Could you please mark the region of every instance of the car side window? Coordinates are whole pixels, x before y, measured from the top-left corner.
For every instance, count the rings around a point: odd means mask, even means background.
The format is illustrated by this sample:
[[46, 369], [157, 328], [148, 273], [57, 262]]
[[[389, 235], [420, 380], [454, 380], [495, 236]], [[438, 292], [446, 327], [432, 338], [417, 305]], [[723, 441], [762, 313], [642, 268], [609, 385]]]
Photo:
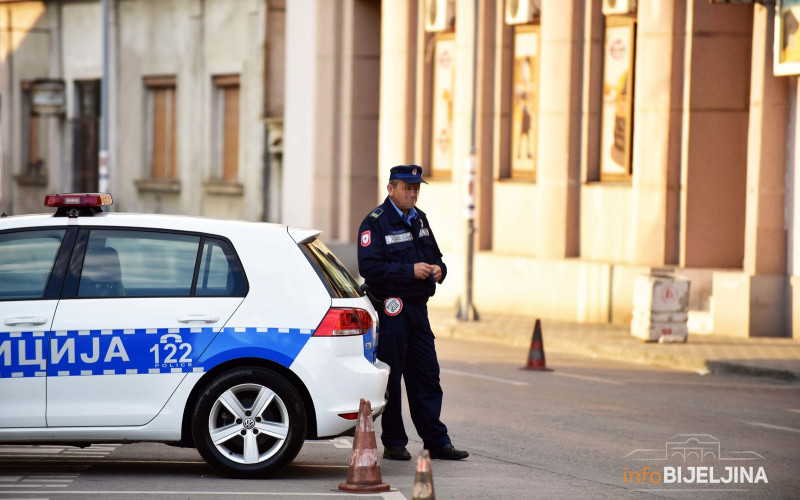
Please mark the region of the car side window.
[[244, 296], [245, 282], [232, 251], [226, 242], [209, 238], [204, 241], [195, 294], [199, 296]]
[[57, 255], [66, 231], [62, 229], [44, 229], [40, 230], [20, 231], [0, 234], [0, 300], [25, 299], [37, 299], [43, 297]]
[[78, 297], [145, 297], [190, 296], [200, 240], [200, 236], [133, 230], [91, 230], [89, 237], [78, 289]]

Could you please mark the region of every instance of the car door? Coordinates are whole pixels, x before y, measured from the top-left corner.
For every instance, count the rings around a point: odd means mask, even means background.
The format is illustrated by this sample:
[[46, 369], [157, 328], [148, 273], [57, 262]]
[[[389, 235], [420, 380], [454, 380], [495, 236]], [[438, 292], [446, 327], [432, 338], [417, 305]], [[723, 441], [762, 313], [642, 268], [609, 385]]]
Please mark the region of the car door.
[[0, 232], [0, 428], [19, 427], [45, 427], [47, 343], [49, 331], [57, 304], [64, 273], [75, 231], [64, 228], [41, 228]]
[[196, 369], [193, 364], [238, 307], [247, 291], [246, 280], [230, 244], [225, 240], [202, 235], [139, 229], [85, 228], [79, 233], [61, 301], [52, 328], [47, 381], [47, 426], [114, 426], [143, 425], [157, 415], [186, 374]]

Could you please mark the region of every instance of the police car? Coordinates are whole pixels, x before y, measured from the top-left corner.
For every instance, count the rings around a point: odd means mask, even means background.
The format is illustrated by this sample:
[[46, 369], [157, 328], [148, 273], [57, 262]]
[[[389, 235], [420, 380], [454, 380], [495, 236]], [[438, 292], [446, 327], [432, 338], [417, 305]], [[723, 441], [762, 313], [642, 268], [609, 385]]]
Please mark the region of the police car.
[[370, 401], [375, 416], [383, 411], [389, 367], [376, 358], [378, 315], [351, 275], [319, 239], [320, 231], [269, 224], [179, 216], [109, 213], [101, 209], [112, 201], [108, 194], [47, 195], [45, 205], [56, 209], [55, 214], [0, 217], [0, 443], [84, 443], [154, 441], [196, 447], [207, 462], [221, 472], [236, 477], [261, 477], [277, 471], [294, 459], [305, 440], [342, 435], [354, 427], [361, 397]]

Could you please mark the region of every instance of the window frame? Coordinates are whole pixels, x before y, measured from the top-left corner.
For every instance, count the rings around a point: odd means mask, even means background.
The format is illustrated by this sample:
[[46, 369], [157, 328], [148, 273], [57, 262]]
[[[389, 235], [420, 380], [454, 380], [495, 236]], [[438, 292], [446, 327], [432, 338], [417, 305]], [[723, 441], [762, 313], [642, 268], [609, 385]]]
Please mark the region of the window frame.
[[[429, 148], [428, 153], [430, 169], [429, 178], [435, 179], [451, 179], [455, 166], [455, 153], [453, 145], [455, 122], [455, 107], [456, 75], [455, 69], [457, 48], [454, 30], [435, 33], [431, 39], [431, 59], [429, 64], [430, 72], [429, 93], [430, 99], [429, 104], [430, 120], [427, 131]], [[453, 47], [451, 63], [452, 67], [450, 105], [450, 109], [448, 114], [452, 114], [452, 119], [444, 118], [449, 124], [450, 141], [449, 168], [443, 168], [435, 163], [437, 157], [435, 153], [437, 138], [436, 140], [437, 112], [437, 99], [436, 95], [439, 82], [437, 78], [437, 66], [436, 61], [437, 51], [441, 42], [451, 42]]]
[[[638, 25], [636, 16], [606, 16], [604, 20], [603, 37], [603, 61], [601, 86], [601, 98], [599, 136], [598, 177], [599, 182], [631, 182], [633, 175], [633, 147], [635, 84], [637, 37]], [[608, 67], [607, 55], [609, 30], [617, 28], [630, 28], [629, 40], [630, 48], [627, 55], [627, 70], [628, 74], [626, 84], [627, 103], [625, 105], [627, 113], [624, 134], [624, 153], [622, 172], [609, 172], [605, 167], [605, 158], [604, 149], [609, 147], [607, 139], [610, 137], [616, 145], [617, 114], [619, 103], [615, 104], [613, 111], [605, 102], [605, 91]], [[609, 111], [614, 113], [614, 121], [610, 132], [605, 129], [606, 115]]]
[[[177, 181], [178, 177], [178, 129], [177, 125], [178, 119], [177, 109], [178, 105], [178, 88], [176, 76], [153, 76], [143, 78], [143, 84], [145, 96], [144, 143], [143, 147], [145, 156], [146, 174], [147, 179], [165, 182]], [[164, 131], [165, 135], [163, 139], [165, 146], [163, 172], [155, 172], [156, 153], [155, 149], [156, 137], [156, 106], [157, 92], [166, 91], [166, 101], [164, 113]], [[172, 91], [170, 100], [170, 90]]]
[[[508, 120], [509, 135], [508, 140], [508, 158], [509, 164], [506, 178], [536, 182], [538, 173], [538, 159], [539, 145], [538, 141], [539, 121], [540, 68], [541, 64], [541, 26], [537, 24], [527, 24], [523, 25], [514, 25], [512, 30], [511, 77], [510, 81], [511, 107]], [[525, 169], [515, 168], [515, 148], [521, 147], [522, 141], [516, 142], [515, 137], [515, 126], [514, 122], [518, 107], [517, 76], [517, 58], [518, 36], [532, 33], [536, 38], [536, 46], [533, 66], [531, 70], [532, 86], [535, 90], [530, 100], [532, 105], [527, 147], [532, 149], [532, 169]]]
[[45, 119], [34, 111], [33, 100], [33, 80], [25, 80], [20, 83], [22, 99], [21, 120], [21, 128], [22, 174], [26, 176], [43, 177], [46, 172], [46, 163], [48, 136], [48, 123]]
[[[78, 231], [72, 254], [70, 259], [61, 297], [62, 300], [124, 299], [159, 298], [191, 298], [246, 297], [249, 292], [249, 281], [244, 268], [234, 246], [230, 240], [222, 235], [185, 231], [179, 231], [161, 228], [114, 226], [92, 226], [82, 228]], [[198, 248], [194, 263], [192, 280], [189, 295], [140, 295], [105, 297], [82, 297], [78, 295], [78, 290], [84, 261], [91, 231], [108, 230], [131, 232], [142, 232], [199, 237]], [[221, 246], [226, 257], [232, 273], [241, 279], [240, 287], [234, 287], [234, 292], [224, 295], [195, 295], [196, 287], [199, 276], [204, 244], [208, 239], [224, 243]]]
[[[213, 161], [211, 179], [213, 183], [239, 185], [240, 181], [241, 117], [242, 108], [241, 91], [241, 79], [239, 74], [227, 74], [212, 76], [212, 121], [211, 134], [212, 156]], [[229, 108], [229, 94], [234, 88], [236, 92], [235, 115], [235, 138], [231, 139], [228, 126]]]

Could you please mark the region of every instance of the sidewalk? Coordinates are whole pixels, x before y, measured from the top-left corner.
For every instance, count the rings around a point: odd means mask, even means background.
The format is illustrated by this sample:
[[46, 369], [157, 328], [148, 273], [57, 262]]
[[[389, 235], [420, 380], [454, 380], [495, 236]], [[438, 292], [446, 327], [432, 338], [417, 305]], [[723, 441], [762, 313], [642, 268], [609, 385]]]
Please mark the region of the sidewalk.
[[[789, 381], [800, 381], [800, 341], [782, 338], [730, 338], [708, 335], [690, 334], [687, 343], [667, 344], [647, 343], [633, 337], [628, 327], [613, 325], [596, 325], [571, 323], [542, 319], [543, 345], [546, 352], [558, 352], [619, 361], [656, 365], [680, 370], [716, 373], [733, 373], [769, 377]], [[529, 349], [535, 321], [534, 317], [521, 315], [482, 313], [478, 322], [463, 322], [456, 320], [456, 309], [431, 307], [429, 311], [430, 322], [435, 335], [440, 338], [450, 338], [499, 343]], [[522, 364], [527, 359], [524, 355], [520, 360]]]

